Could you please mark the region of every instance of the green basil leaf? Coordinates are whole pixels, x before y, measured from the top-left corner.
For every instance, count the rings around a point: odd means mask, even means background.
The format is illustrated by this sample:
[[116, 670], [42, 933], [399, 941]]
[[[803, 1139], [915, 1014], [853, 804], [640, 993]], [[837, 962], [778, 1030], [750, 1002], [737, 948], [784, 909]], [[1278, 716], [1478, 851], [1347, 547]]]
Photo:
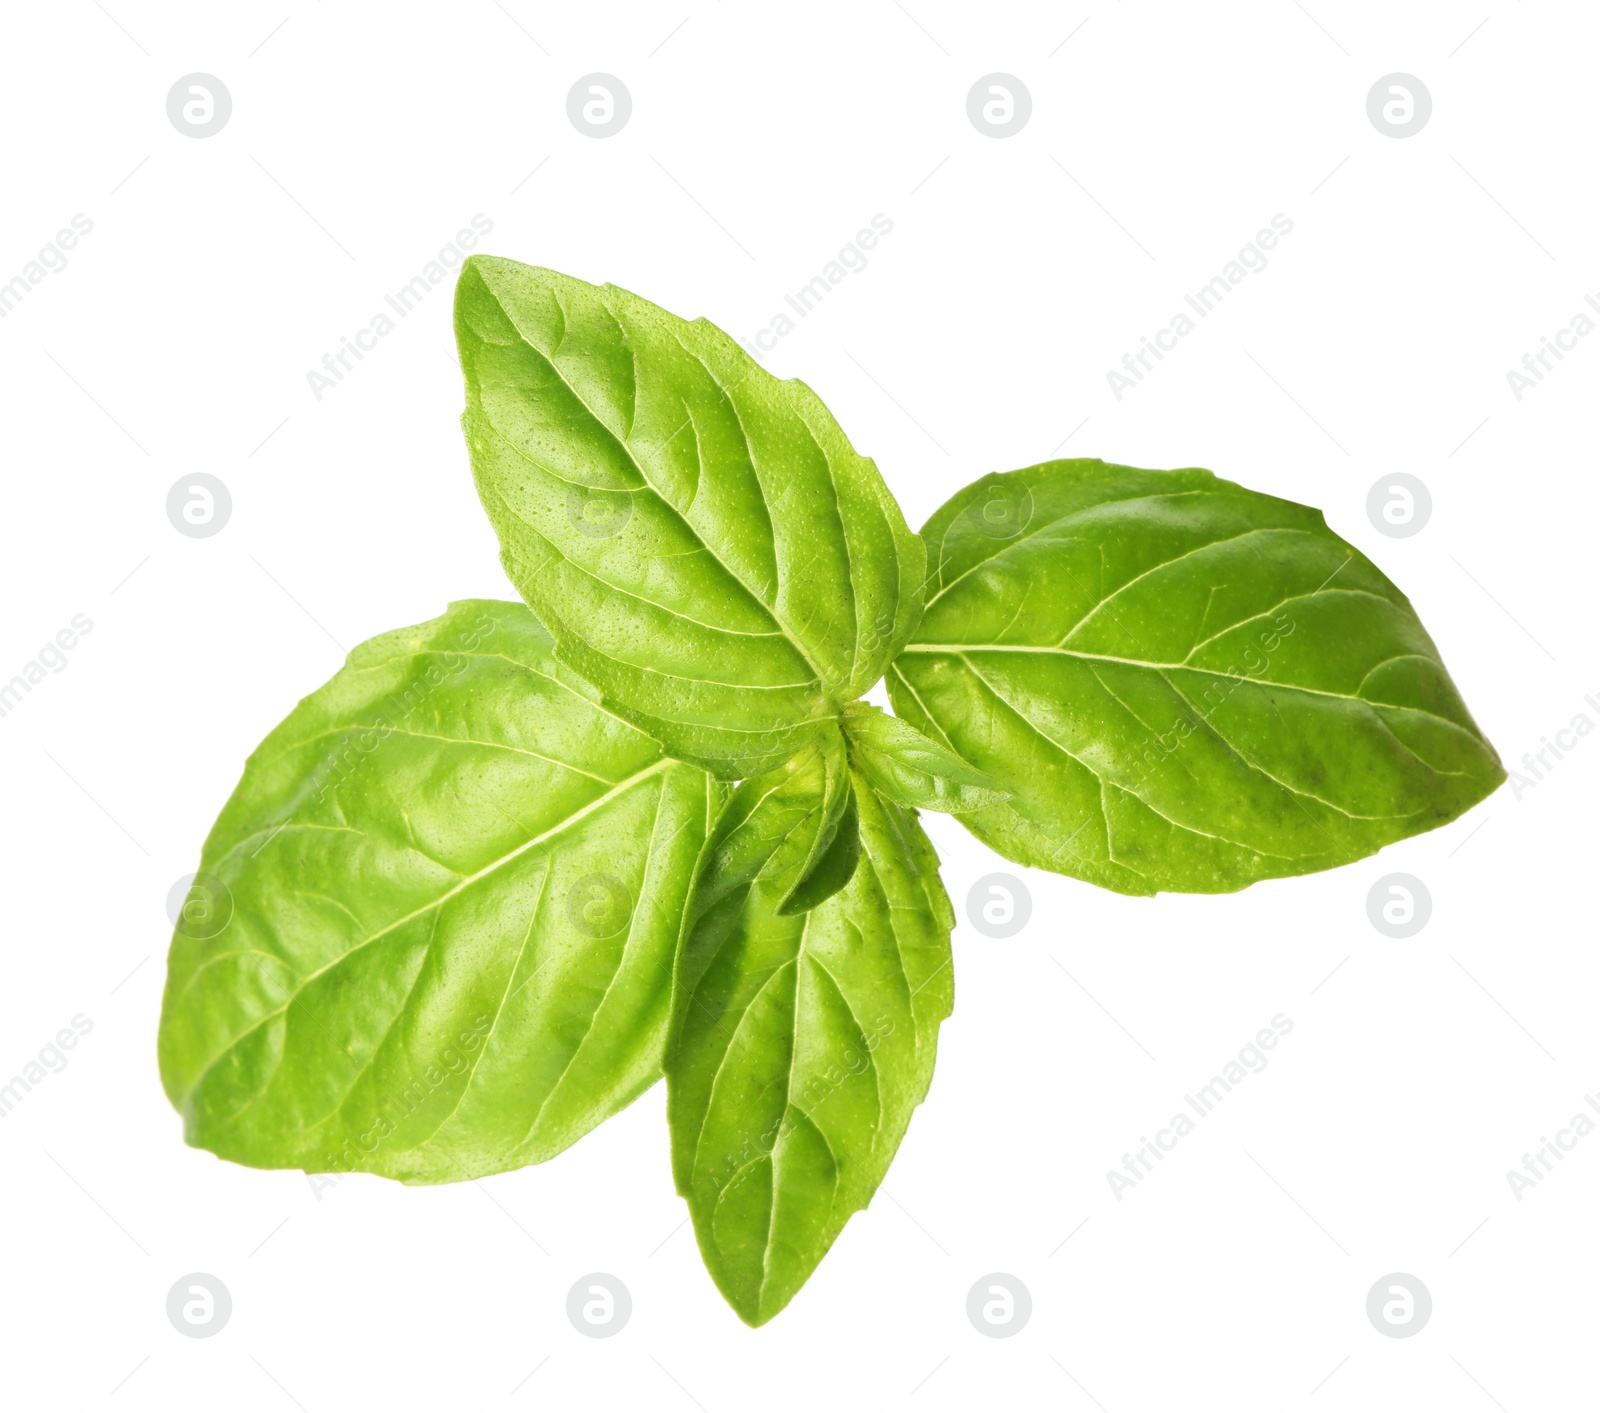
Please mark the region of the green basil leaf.
[[859, 812], [853, 789], [847, 778], [844, 784], [844, 808], [831, 840], [817, 862], [777, 910], [784, 915], [805, 913], [847, 885], [858, 865], [860, 853]]
[[846, 706], [843, 719], [852, 761], [880, 794], [904, 806], [960, 813], [996, 805], [1009, 794], [992, 779], [902, 720], [859, 700]]
[[431, 622], [378, 637], [357, 648], [333, 679], [302, 702], [253, 754], [204, 847], [195, 893], [172, 941], [159, 1044], [162, 1079], [191, 1143], [248, 1166], [370, 1171], [418, 1183], [462, 1180], [547, 1159], [628, 1103], [657, 1079], [671, 1014], [671, 980], [685, 903], [721, 791], [702, 769], [662, 757], [655, 741], [596, 705], [586, 684], [554, 660], [548, 637], [523, 605], [469, 600]]
[[765, 878], [775, 908], [786, 915], [804, 912], [849, 882], [859, 853], [858, 824], [843, 735], [832, 728], [777, 768], [746, 780], [729, 796], [706, 846], [707, 861], [701, 872], [696, 909], [706, 907], [712, 897], [750, 884], [758, 875]]
[[795, 754], [840, 707], [870, 687], [908, 638], [919, 612], [926, 556], [871, 461], [857, 454], [818, 397], [801, 382], [776, 380], [710, 322], [683, 320], [626, 291], [493, 257], [472, 256], [457, 283], [456, 330], [468, 396], [464, 425], [478, 487], [515, 586], [555, 636], [558, 656], [599, 687], [607, 705], [652, 734], [669, 752], [735, 780], [771, 769]]
[[1012, 791], [1007, 802], [959, 818], [1005, 857], [1132, 894], [1233, 891], [1257, 880], [1335, 867], [1453, 819], [1493, 791], [1505, 777], [1496, 753], [1475, 724], [1409, 601], [1371, 562], [1329, 530], [1318, 510], [1250, 491], [1198, 469], [1153, 472], [1083, 460], [1053, 462], [987, 478], [955, 495], [923, 528], [933, 570], [923, 619], [912, 643], [891, 668], [890, 693], [897, 712]]
[[[726, 1299], [745, 1322], [759, 1326], [781, 1310], [808, 1278], [853, 1213], [870, 1202], [932, 1077], [938, 1028], [952, 1007], [950, 935], [955, 920], [938, 875], [936, 857], [913, 812], [881, 799], [858, 773], [853, 787], [859, 813], [860, 863], [846, 887], [802, 916], [784, 916], [776, 907], [799, 849], [761, 819], [784, 808], [777, 792], [752, 807], [744, 785], [722, 820], [695, 891], [676, 987], [674, 1035], [666, 1067], [675, 1182], [688, 1203], [705, 1263]], [[749, 868], [748, 859], [764, 856], [771, 872]]]

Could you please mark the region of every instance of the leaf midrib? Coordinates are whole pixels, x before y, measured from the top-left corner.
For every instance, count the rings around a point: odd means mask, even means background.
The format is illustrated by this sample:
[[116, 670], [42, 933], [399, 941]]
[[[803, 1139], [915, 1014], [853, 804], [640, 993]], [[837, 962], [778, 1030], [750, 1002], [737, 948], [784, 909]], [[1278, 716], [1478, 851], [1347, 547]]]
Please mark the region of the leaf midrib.
[[1215, 677], [1232, 682], [1247, 682], [1253, 685], [1303, 693], [1368, 707], [1406, 712], [1428, 717], [1477, 741], [1477, 737], [1461, 724], [1420, 707], [1382, 701], [1276, 680], [1231, 674], [1182, 662], [1164, 663], [1052, 646], [983, 644], [907, 644], [904, 653], [922, 653], [966, 657], [974, 653], [1007, 653], [1067, 657], [1088, 661], [1100, 661], [1126, 665], [1162, 674], [1171, 671], [1182, 671]]
[[[815, 665], [781, 623], [778, 631], [760, 633], [707, 623], [665, 603], [614, 583], [587, 566], [580, 564], [558, 546], [511, 503], [504, 491], [496, 488], [495, 494], [507, 512], [548, 547], [561, 562], [610, 592], [656, 609], [675, 619], [691, 624], [709, 633], [752, 638], [779, 638], [797, 651], [806, 665], [816, 672]], [[821, 684], [819, 675], [811, 682], [745, 686], [739, 683], [722, 683], [703, 678], [681, 678], [686, 681], [706, 681], [712, 685], [736, 687], [753, 690], [806, 688]], [[757, 605], [766, 610], [766, 606], [756, 599]], [[660, 671], [650, 667], [637, 669]]]

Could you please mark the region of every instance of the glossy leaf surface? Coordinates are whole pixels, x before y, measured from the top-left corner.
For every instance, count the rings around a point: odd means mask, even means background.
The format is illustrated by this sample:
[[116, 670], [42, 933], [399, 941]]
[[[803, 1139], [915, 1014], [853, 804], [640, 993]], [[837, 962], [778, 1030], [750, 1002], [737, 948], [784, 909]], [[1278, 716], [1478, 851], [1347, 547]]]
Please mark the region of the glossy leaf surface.
[[734, 779], [761, 773], [794, 755], [842, 706], [872, 685], [909, 635], [919, 611], [925, 555], [871, 461], [857, 454], [817, 396], [801, 382], [776, 380], [722, 332], [704, 320], [685, 321], [626, 291], [495, 258], [473, 256], [456, 289], [456, 329], [468, 394], [464, 425], [480, 495], [498, 534], [510, 579], [556, 638], [558, 655], [601, 689], [608, 704], [660, 740], [669, 752]]
[[1334, 867], [1455, 818], [1504, 780], [1499, 760], [1471, 717], [1409, 601], [1372, 563], [1327, 528], [1320, 511], [1244, 489], [1202, 470], [1146, 471], [1089, 461], [1059, 461], [987, 478], [954, 496], [923, 528], [933, 568], [920, 629], [889, 675], [895, 710], [1012, 792], [1007, 802], [959, 818], [1005, 857], [1129, 893], [1230, 891], [1262, 879]]
[[303, 701], [259, 747], [207, 840], [188, 908], [173, 939], [160, 1036], [161, 1075], [191, 1143], [250, 1166], [372, 1171], [414, 1182], [456, 1181], [549, 1158], [642, 1092], [659, 1076], [682, 913], [720, 790], [704, 770], [664, 758], [652, 739], [598, 707], [578, 678], [554, 660], [548, 637], [523, 605], [469, 600], [434, 621], [362, 644], [332, 680]]
[[788, 825], [797, 803], [820, 790], [820, 777], [738, 792], [719, 822], [691, 908], [691, 925], [682, 951], [667, 1072], [674, 1175], [690, 1209], [703, 1257], [720, 1290], [745, 1322], [760, 1325], [780, 1311], [808, 1278], [854, 1212], [868, 1205], [931, 1079], [939, 1024], [951, 1011], [950, 938], [954, 918], [937, 872], [937, 859], [913, 812], [882, 800], [856, 775], [861, 857], [849, 885], [803, 916], [784, 916], [775, 905], [807, 844]]

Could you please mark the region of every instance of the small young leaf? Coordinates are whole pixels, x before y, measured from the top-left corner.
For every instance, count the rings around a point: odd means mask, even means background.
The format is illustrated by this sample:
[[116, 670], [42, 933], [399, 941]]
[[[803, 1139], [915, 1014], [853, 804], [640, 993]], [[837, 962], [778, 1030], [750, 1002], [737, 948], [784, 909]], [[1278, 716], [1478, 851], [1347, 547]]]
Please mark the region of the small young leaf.
[[904, 806], [953, 813], [963, 813], [998, 804], [1008, 797], [995, 781], [902, 720], [860, 700], [846, 706], [843, 719], [852, 761], [880, 794]]
[[1328, 529], [1320, 511], [1250, 491], [1198, 469], [1147, 471], [1090, 461], [1057, 461], [985, 479], [956, 494], [923, 528], [933, 570], [924, 617], [912, 643], [890, 669], [890, 695], [898, 713], [1001, 782], [1012, 798], [960, 820], [1005, 857], [1129, 893], [1232, 891], [1259, 880], [1339, 866], [1457, 817], [1505, 779], [1498, 757], [1471, 717], [1409, 601], [1373, 564]]
[[657, 1079], [671, 1011], [671, 976], [686, 898], [721, 791], [702, 769], [663, 758], [654, 741], [595, 705], [585, 684], [554, 660], [548, 637], [523, 605], [469, 600], [435, 620], [363, 643], [331, 681], [303, 701], [257, 749], [205, 845], [192, 897], [173, 937], [159, 1042], [162, 1079], [191, 1143], [248, 1166], [370, 1171], [413, 1182], [459, 1181], [549, 1158], [629, 1102]]
[[858, 865], [860, 853], [859, 814], [854, 791], [847, 777], [844, 783], [845, 807], [826, 850], [777, 910], [782, 916], [805, 913], [847, 885]]
[[[859, 773], [853, 781], [860, 822], [861, 860], [847, 887], [802, 916], [782, 916], [775, 903], [784, 889], [782, 846], [773, 855], [777, 876], [724, 867], [724, 858], [764, 853], [772, 832], [759, 826], [760, 809], [735, 802], [717, 828], [724, 847], [709, 853], [695, 892], [675, 989], [674, 1039], [668, 1044], [668, 1109], [676, 1184], [688, 1201], [703, 1257], [718, 1288], [744, 1321], [759, 1326], [779, 1312], [802, 1286], [853, 1213], [866, 1206], [880, 1183], [931, 1078], [939, 1024], [952, 1010], [949, 936], [955, 920], [937, 873], [937, 859], [913, 812], [879, 798]], [[741, 851], [734, 836], [750, 828], [761, 837], [757, 847]]]
[[476, 480], [512, 581], [556, 638], [558, 656], [599, 687], [607, 705], [653, 735], [671, 753], [733, 780], [760, 773], [790, 758], [878, 678], [909, 635], [919, 613], [925, 555], [871, 461], [857, 454], [820, 400], [802, 382], [775, 380], [726, 335], [704, 320], [685, 321], [630, 293], [495, 257], [472, 256], [458, 281], [455, 319], [468, 400], [464, 424]]
[[[789, 892], [779, 896], [778, 911], [785, 915], [803, 913], [844, 887], [855, 870], [859, 855], [858, 817], [849, 771], [845, 740], [839, 728], [830, 724], [817, 741], [804, 748], [797, 761], [784, 769], [802, 766], [793, 779], [815, 790], [815, 812], [788, 842], [791, 849], [802, 836], [809, 841]], [[784, 876], [770, 867], [767, 876], [774, 879]]]
[[696, 906], [701, 909], [728, 890], [746, 886], [759, 875], [765, 879], [776, 909], [785, 915], [804, 912], [849, 882], [859, 851], [857, 818], [843, 736], [836, 728], [830, 728], [777, 768], [743, 781], [730, 796], [710, 835]]

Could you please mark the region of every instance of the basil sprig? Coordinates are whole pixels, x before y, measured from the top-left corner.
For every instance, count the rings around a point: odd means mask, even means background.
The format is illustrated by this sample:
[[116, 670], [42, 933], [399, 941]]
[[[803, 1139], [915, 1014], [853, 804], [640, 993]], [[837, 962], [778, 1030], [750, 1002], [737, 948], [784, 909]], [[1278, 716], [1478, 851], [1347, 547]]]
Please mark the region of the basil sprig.
[[[456, 314], [473, 474], [521, 603], [474, 601], [362, 645], [258, 747], [207, 840], [171, 946], [159, 1044], [162, 1079], [191, 1143], [247, 1165], [457, 1182], [551, 1158], [665, 1075], [673, 1171], [714, 1281], [743, 1320], [763, 1324], [798, 1292], [853, 1213], [869, 1204], [932, 1077], [938, 1030], [953, 1004], [950, 905], [917, 810], [946, 810], [1004, 857], [1127, 893], [1218, 892], [1343, 864], [1458, 817], [1505, 778], [1405, 595], [1309, 508], [1247, 490], [1202, 470], [1149, 471], [1074, 459], [981, 478], [912, 534], [882, 479], [804, 383], [776, 380], [709, 322], [682, 320], [626, 291], [477, 255], [457, 283]], [[886, 675], [894, 716], [861, 700]]]

